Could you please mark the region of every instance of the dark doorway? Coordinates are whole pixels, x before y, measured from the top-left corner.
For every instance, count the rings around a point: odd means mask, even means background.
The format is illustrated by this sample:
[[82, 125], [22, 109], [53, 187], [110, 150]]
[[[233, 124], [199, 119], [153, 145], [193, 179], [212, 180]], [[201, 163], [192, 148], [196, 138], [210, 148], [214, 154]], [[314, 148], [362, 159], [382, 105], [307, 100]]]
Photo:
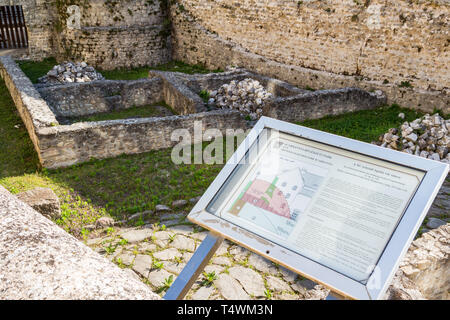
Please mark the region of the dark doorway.
[[14, 5], [16, 6], [0, 6], [0, 49], [28, 48], [28, 38], [22, 6]]

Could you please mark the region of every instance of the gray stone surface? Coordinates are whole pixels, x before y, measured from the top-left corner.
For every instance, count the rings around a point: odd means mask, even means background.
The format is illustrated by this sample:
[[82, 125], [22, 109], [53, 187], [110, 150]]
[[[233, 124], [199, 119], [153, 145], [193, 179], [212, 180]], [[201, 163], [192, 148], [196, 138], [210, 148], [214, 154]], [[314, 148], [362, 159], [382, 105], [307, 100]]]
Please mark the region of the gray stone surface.
[[172, 203], [172, 207], [177, 208], [181, 208], [187, 205], [188, 203], [188, 201], [186, 200], [180, 199], [182, 200], [177, 200], [173, 202]]
[[51, 189], [47, 188], [36, 188], [31, 190], [17, 194], [17, 198], [30, 206], [34, 209], [39, 212], [44, 216], [50, 219], [55, 220], [61, 217], [61, 211], [59, 199], [56, 195]]
[[255, 269], [259, 271], [267, 274], [276, 275], [278, 272], [277, 268], [276, 268], [272, 262], [254, 253], [251, 253], [248, 259], [248, 261], [249, 265], [253, 266]]
[[213, 272], [214, 272], [216, 276], [221, 273], [225, 270], [225, 267], [223, 266], [217, 265], [211, 264], [213, 265], [207, 265], [204, 270], [204, 273], [209, 274]]
[[116, 261], [119, 262], [119, 261], [123, 263], [123, 264], [128, 266], [132, 264], [135, 258], [136, 257], [132, 254], [128, 253], [123, 253], [125, 254], [121, 254], [117, 256], [116, 257]]
[[[214, 272], [217, 278], [212, 286], [205, 287], [206, 276], [202, 273], [187, 296], [188, 299], [199, 299], [206, 296], [210, 299], [265, 299], [265, 292], [266, 288], [273, 293], [272, 299], [283, 300], [318, 300], [325, 299], [329, 292], [325, 287], [307, 279], [303, 278], [283, 267], [226, 240], [225, 240], [204, 270], [204, 274]], [[403, 261], [386, 297], [390, 299], [419, 299], [432, 297], [440, 299], [444, 297], [448, 286], [448, 277], [444, 274], [448, 268], [448, 242], [449, 236], [445, 225], [431, 231], [414, 242]], [[128, 230], [142, 230], [133, 228], [117, 230], [117, 235], [111, 234], [105, 238], [92, 240], [91, 245], [111, 259], [128, 254], [134, 255], [136, 249], [141, 253], [145, 250], [163, 263], [162, 268], [166, 273], [159, 272], [154, 274], [154, 284], [149, 284], [153, 290], [157, 291], [161, 282], [170, 274], [178, 275], [189, 260], [193, 253], [186, 250], [185, 244], [196, 242], [196, 234], [191, 226], [172, 226], [163, 231], [154, 232], [154, 238], [131, 244], [120, 245], [114, 254], [108, 255], [103, 248], [110, 243], [116, 243], [122, 234]], [[164, 247], [159, 247], [154, 244], [164, 243]], [[181, 246], [174, 241], [179, 238]]]
[[115, 221], [113, 218], [109, 217], [100, 217], [95, 223], [96, 228], [101, 228], [110, 227], [114, 226], [115, 222]]
[[227, 257], [219, 256], [220, 257], [215, 257], [212, 259], [212, 263], [214, 264], [226, 266], [230, 266], [232, 265], [232, 261]]
[[429, 229], [435, 229], [440, 227], [441, 226], [446, 224], [446, 222], [440, 219], [435, 218], [431, 217], [428, 221], [426, 225]]
[[130, 243], [135, 243], [146, 239], [151, 237], [153, 234], [153, 230], [151, 229], [140, 229], [138, 230], [130, 230], [123, 233], [121, 233], [121, 237], [125, 239]]
[[278, 292], [285, 291], [292, 291], [291, 287], [284, 281], [279, 278], [271, 276], [269, 276], [266, 278], [268, 286], [271, 288], [273, 288], [274, 291], [280, 291]]
[[224, 255], [228, 253], [228, 249], [230, 248], [231, 244], [228, 240], [224, 240], [217, 250], [216, 253], [217, 257], [218, 256]]
[[240, 266], [236, 266], [238, 267], [233, 267], [228, 270], [230, 276], [235, 279], [238, 280], [248, 294], [257, 297], [264, 297], [264, 293], [265, 289], [264, 282], [262, 278], [258, 273], [251, 269]]
[[193, 230], [192, 226], [186, 225], [179, 225], [171, 228], [171, 231], [176, 233], [179, 234], [187, 235], [193, 232]]
[[214, 283], [220, 293], [225, 299], [230, 300], [247, 300], [251, 298], [244, 290], [238, 281], [233, 278], [227, 274], [220, 274], [217, 279]]
[[0, 186], [0, 267], [2, 271], [0, 275], [0, 290], [2, 299], [147, 299], [160, 299], [148, 287], [90, 249], [43, 216], [20, 201]]
[[146, 255], [138, 254], [135, 258], [133, 266], [133, 270], [140, 274], [142, 277], [147, 278], [148, 275], [150, 271], [152, 264], [152, 258], [148, 255]]
[[245, 261], [250, 253], [248, 250], [242, 247], [236, 245], [229, 249], [229, 253], [233, 256], [236, 261], [241, 262]]
[[192, 296], [192, 299], [195, 300], [208, 300], [208, 299], [212, 294], [214, 291], [214, 287], [212, 286], [202, 286], [204, 287], [200, 287]]
[[172, 260], [176, 258], [176, 257], [180, 257], [183, 255], [177, 249], [173, 248], [169, 248], [162, 251], [157, 252], [153, 254], [154, 257], [160, 260]]
[[169, 206], [159, 204], [157, 206], [156, 204], [155, 211], [158, 212], [167, 212], [172, 210], [168, 207]]
[[144, 252], [153, 251], [157, 248], [155, 244], [147, 242], [142, 243], [142, 241], [139, 245], [139, 250]]
[[186, 265], [185, 263], [179, 263], [170, 261], [166, 261], [165, 263], [164, 261], [164, 269], [170, 272], [178, 275], [183, 269]]
[[298, 276], [299, 275], [281, 266], [280, 267], [279, 269], [281, 273], [282, 274], [284, 279], [290, 283], [294, 283]]
[[194, 240], [182, 235], [176, 235], [174, 239], [171, 243], [171, 246], [175, 248], [180, 250], [184, 250], [191, 251], [191, 252], [195, 251], [196, 246]]
[[163, 269], [158, 269], [160, 270], [155, 270], [151, 271], [148, 277], [149, 282], [155, 287], [158, 288], [164, 285], [165, 280], [169, 278], [172, 275], [172, 276], [175, 281], [175, 275], [174, 275], [170, 273]]

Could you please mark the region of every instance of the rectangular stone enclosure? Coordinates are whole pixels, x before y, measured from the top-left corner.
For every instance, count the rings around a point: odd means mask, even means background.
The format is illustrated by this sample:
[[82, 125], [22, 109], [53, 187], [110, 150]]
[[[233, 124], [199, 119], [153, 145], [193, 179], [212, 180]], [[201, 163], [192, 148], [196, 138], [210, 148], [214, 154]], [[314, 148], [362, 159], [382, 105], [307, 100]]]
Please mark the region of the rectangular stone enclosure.
[[[227, 129], [248, 129], [254, 124], [237, 110], [210, 108], [199, 95], [203, 90], [216, 90], [222, 85], [234, 80], [242, 80], [248, 78], [256, 79], [274, 96], [264, 107], [264, 115], [287, 121], [299, 121], [358, 110], [374, 108], [386, 103], [386, 98], [382, 92], [371, 93], [355, 88], [346, 88], [334, 90], [309, 91], [300, 89], [281, 81], [252, 73], [242, 69], [236, 69], [221, 73], [199, 74], [191, 75], [173, 72], [151, 71], [146, 79], [124, 81], [110, 80], [100, 80], [87, 83], [75, 83], [49, 86], [33, 85], [10, 56], [0, 57], [0, 72], [10, 92], [19, 113], [29, 133], [43, 167], [50, 168], [64, 167], [94, 159], [114, 157], [123, 154], [135, 154], [174, 146], [178, 142], [171, 139], [172, 132], [176, 129], [187, 129], [193, 137], [195, 121], [201, 121], [203, 133], [208, 129], [218, 129], [225, 135]], [[164, 102], [171, 107], [176, 115], [89, 122], [72, 122], [66, 120], [157, 103]]]

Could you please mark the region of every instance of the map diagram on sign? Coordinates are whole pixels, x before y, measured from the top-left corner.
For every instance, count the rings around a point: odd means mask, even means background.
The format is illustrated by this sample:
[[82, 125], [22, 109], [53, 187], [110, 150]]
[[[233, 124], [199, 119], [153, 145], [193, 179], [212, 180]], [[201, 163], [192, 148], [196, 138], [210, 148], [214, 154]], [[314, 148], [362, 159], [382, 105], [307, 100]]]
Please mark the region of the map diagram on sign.
[[[285, 156], [278, 150], [270, 150], [269, 153], [272, 158], [276, 155], [276, 166], [271, 165], [272, 161], [266, 162], [266, 164], [259, 164], [253, 169], [242, 184], [243, 188], [237, 192], [237, 196], [227, 212], [233, 215], [251, 222], [264, 229], [271, 232], [284, 239], [288, 238], [296, 224], [300, 216], [304, 213], [316, 192], [322, 183], [328, 171], [328, 170], [318, 166], [312, 165], [291, 157]], [[278, 166], [279, 170], [273, 170]]]

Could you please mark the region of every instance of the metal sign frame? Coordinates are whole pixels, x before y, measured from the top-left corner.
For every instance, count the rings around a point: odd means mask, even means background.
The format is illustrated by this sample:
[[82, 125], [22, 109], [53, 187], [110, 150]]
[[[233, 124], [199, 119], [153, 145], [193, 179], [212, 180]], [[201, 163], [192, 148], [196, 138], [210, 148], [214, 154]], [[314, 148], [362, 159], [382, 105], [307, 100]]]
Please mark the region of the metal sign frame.
[[[204, 253], [196, 252], [191, 260], [166, 294], [166, 299], [178, 299], [185, 294], [214, 252], [224, 237], [268, 259], [329, 288], [332, 292], [344, 298], [355, 299], [381, 299], [388, 287], [402, 259], [419, 228], [449, 171], [449, 165], [420, 157], [316, 130], [266, 117], [262, 117], [248, 135], [189, 214], [187, 219], [213, 232], [205, 240], [210, 246], [202, 244]], [[425, 172], [423, 178], [387, 244], [377, 264], [380, 272], [372, 274], [365, 285], [338, 272], [266, 239], [205, 210], [208, 205], [245, 155], [247, 151], [257, 140], [259, 135], [265, 128], [274, 129], [278, 131], [374, 158]], [[375, 286], [367, 285], [375, 282], [379, 284]], [[179, 295], [183, 291], [183, 295]]]

